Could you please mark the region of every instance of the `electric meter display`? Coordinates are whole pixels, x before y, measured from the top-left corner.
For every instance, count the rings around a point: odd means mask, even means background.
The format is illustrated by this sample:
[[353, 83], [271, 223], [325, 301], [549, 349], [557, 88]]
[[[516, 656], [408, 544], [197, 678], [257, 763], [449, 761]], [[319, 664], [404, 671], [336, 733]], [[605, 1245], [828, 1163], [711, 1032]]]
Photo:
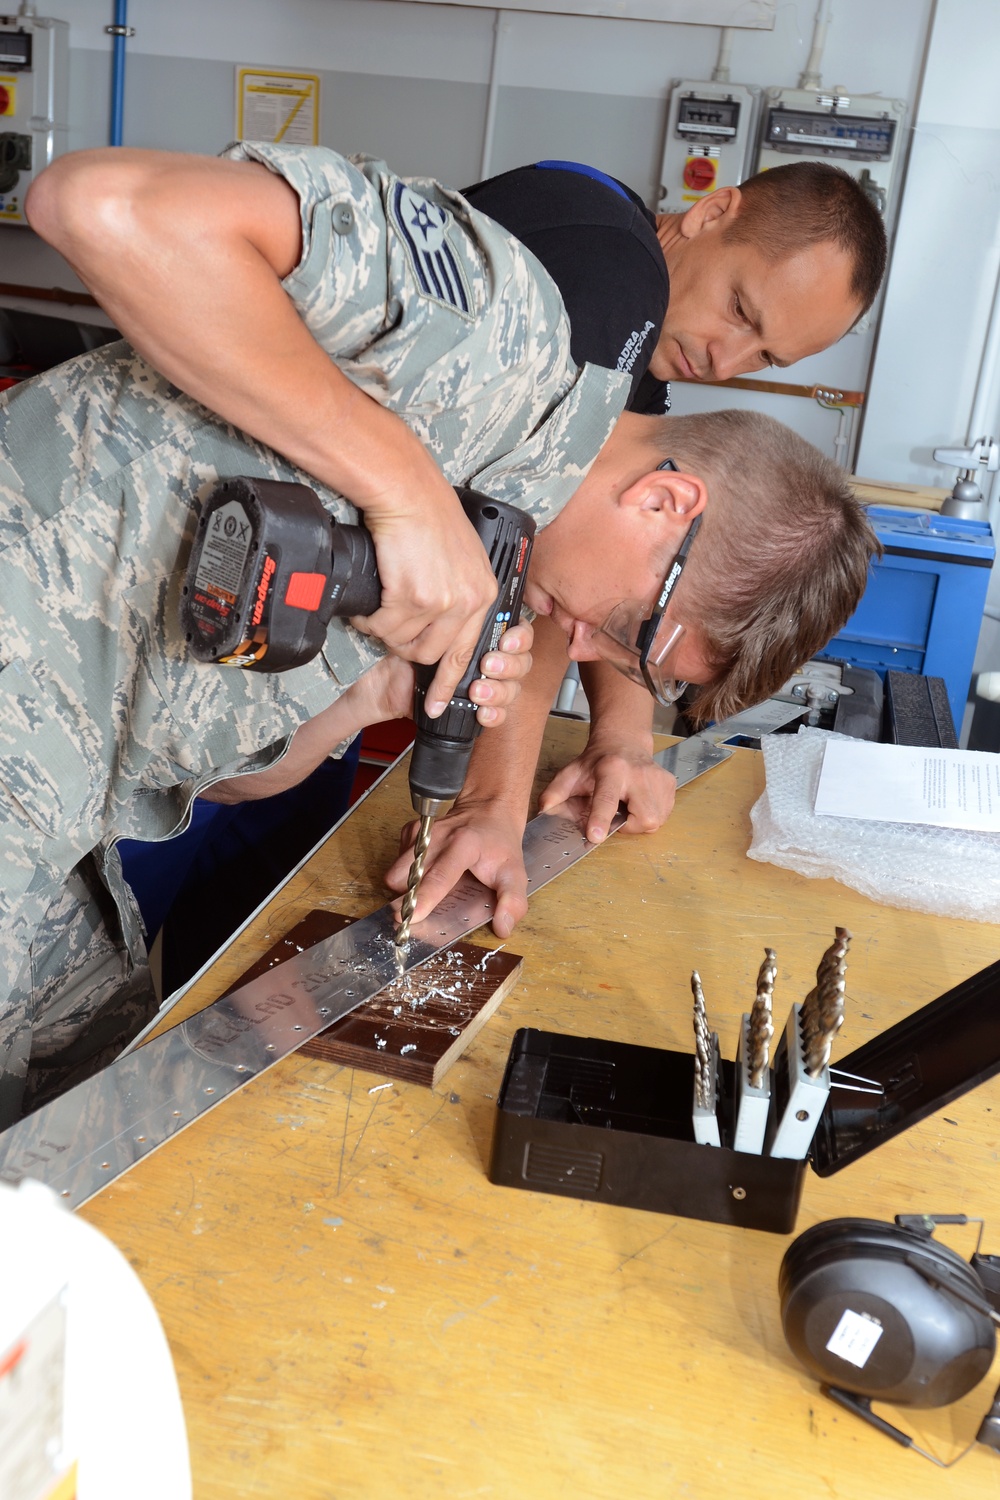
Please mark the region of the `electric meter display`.
[[740, 117], [740, 103], [733, 99], [711, 99], [692, 94], [680, 98], [676, 135], [686, 140], [696, 140], [702, 138], [732, 140], [737, 136]]
[[30, 69], [32, 57], [31, 35], [23, 30], [14, 32], [0, 30], [0, 67]]
[[712, 191], [738, 185], [748, 173], [748, 160], [753, 148], [759, 89], [749, 86], [678, 79], [672, 86], [661, 170], [659, 206], [667, 213], [683, 212]]
[[776, 151], [791, 152], [801, 157], [804, 147], [809, 153], [833, 157], [848, 156], [855, 160], [888, 161], [893, 155], [897, 121], [891, 117], [874, 118], [838, 112], [818, 113], [779, 107], [768, 110], [761, 143]]

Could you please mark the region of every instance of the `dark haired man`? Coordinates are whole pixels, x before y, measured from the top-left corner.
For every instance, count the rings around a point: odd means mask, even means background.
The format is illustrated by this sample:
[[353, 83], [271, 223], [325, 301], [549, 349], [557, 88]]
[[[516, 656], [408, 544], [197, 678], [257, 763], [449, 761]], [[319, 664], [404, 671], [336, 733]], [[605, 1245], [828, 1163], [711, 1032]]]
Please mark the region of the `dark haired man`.
[[652, 214], [630, 188], [603, 173], [577, 163], [546, 161], [504, 173], [464, 191], [469, 201], [512, 233], [538, 257], [558, 286], [570, 317], [573, 358], [631, 374], [630, 410], [657, 413], [669, 409], [669, 379], [724, 379], [774, 366], [783, 367], [824, 349], [844, 335], [872, 304], [886, 266], [886, 237], [880, 213], [852, 176], [833, 165], [815, 162], [791, 163], [706, 195], [684, 213]]

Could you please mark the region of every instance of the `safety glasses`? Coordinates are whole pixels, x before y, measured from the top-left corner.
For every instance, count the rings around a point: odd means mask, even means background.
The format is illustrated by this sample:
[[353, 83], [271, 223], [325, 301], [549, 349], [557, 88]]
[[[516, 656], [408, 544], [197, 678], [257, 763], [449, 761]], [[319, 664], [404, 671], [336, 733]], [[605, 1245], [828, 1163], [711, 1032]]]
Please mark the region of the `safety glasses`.
[[[666, 609], [678, 583], [701, 522], [700, 516], [693, 519], [670, 566], [651, 612], [646, 614], [641, 603], [626, 601], [616, 606], [593, 638], [593, 644], [603, 658], [636, 683], [645, 686], [662, 705], [669, 706], [681, 696], [687, 685], [671, 671], [671, 660], [684, 633], [684, 626], [665, 618]], [[677, 472], [677, 465], [669, 458], [657, 467]]]

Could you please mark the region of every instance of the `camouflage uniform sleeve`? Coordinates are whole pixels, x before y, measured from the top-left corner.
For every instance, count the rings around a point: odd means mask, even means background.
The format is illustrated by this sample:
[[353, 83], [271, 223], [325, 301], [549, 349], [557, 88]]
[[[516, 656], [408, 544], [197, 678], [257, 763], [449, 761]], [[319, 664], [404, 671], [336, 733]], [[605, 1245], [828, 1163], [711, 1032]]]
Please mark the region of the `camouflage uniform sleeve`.
[[317, 342], [333, 357], [349, 357], [368, 347], [386, 328], [389, 297], [385, 216], [381, 196], [373, 182], [350, 160], [327, 148], [300, 148], [243, 142], [226, 149], [230, 159], [258, 161], [283, 178], [299, 196], [302, 248], [299, 264], [282, 283]]
[[314, 337], [357, 385], [408, 423], [453, 483], [468, 483], [531, 512], [543, 524], [554, 517], [574, 492], [615, 425], [629, 391], [628, 376], [589, 365], [578, 371], [570, 355], [568, 321], [557, 288], [538, 260], [503, 228], [470, 207], [460, 195], [429, 179], [399, 179], [378, 159], [362, 157], [349, 160], [328, 149], [238, 143], [226, 155], [263, 163], [291, 184], [300, 201], [302, 232], [301, 260], [283, 284]]

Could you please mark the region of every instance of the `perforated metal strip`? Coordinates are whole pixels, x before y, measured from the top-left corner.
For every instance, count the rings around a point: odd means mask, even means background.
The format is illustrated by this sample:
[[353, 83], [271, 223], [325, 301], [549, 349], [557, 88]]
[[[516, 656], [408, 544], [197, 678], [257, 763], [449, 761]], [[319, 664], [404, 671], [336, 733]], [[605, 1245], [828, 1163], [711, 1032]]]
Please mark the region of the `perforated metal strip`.
[[[234, 991], [169, 1032], [153, 1040], [0, 1134], [0, 1179], [15, 1183], [28, 1176], [45, 1182], [75, 1208], [241, 1087], [398, 978], [392, 908], [388, 905]], [[526, 828], [523, 845], [529, 897], [595, 848], [584, 836], [586, 802], [576, 798], [556, 812], [538, 815]], [[494, 893], [467, 876], [426, 920], [412, 928], [406, 968], [413, 968], [490, 920], [495, 906]], [[679, 785], [719, 762], [699, 753], [689, 766], [677, 766]], [[614, 833], [626, 820], [620, 812], [609, 829]]]

